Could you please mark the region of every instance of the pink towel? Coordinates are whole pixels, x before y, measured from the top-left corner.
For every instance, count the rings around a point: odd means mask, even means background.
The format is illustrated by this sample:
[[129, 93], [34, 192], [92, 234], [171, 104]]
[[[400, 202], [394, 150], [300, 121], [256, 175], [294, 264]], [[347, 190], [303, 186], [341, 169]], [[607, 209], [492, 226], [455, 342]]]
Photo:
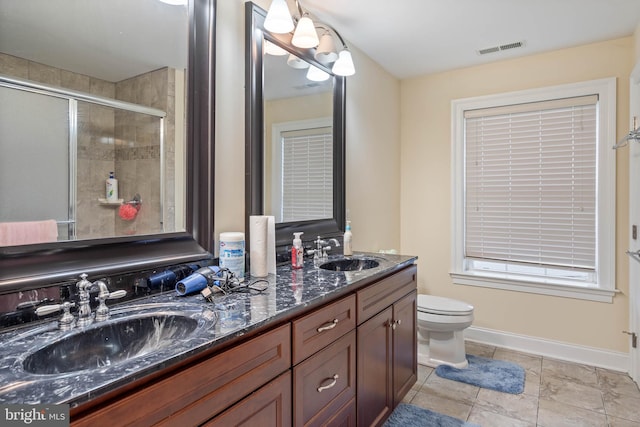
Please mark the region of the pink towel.
[[50, 242], [57, 241], [58, 233], [57, 224], [55, 220], [45, 220], [43, 221], [15, 222], [8, 222], [0, 223], [0, 246], [11, 246]]

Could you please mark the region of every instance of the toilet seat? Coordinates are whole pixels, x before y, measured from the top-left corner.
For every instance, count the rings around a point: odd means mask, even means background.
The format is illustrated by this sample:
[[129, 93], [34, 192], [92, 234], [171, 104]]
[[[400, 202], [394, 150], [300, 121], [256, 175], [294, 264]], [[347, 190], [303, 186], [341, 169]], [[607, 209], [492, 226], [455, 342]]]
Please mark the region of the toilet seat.
[[418, 294], [417, 310], [420, 312], [439, 315], [458, 316], [465, 316], [473, 313], [474, 307], [471, 305], [464, 302], [449, 298], [430, 295]]

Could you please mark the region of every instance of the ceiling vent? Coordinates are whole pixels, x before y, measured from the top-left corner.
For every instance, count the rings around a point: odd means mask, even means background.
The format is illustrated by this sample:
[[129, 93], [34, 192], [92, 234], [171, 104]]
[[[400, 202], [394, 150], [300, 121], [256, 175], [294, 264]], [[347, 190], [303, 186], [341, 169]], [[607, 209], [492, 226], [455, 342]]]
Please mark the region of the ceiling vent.
[[525, 46], [525, 41], [517, 41], [519, 42], [514, 42], [497, 46], [481, 49], [477, 51], [479, 55], [483, 55], [498, 52], [512, 49], [517, 48], [521, 48]]

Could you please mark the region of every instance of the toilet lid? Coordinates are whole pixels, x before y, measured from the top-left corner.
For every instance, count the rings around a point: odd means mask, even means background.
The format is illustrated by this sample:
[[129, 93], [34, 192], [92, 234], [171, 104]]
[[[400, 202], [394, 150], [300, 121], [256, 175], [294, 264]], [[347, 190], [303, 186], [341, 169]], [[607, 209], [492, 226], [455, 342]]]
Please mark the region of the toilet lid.
[[435, 314], [452, 315], [467, 315], [472, 313], [474, 308], [473, 306], [464, 302], [453, 299], [437, 296], [420, 294], [418, 297], [418, 311], [426, 312]]

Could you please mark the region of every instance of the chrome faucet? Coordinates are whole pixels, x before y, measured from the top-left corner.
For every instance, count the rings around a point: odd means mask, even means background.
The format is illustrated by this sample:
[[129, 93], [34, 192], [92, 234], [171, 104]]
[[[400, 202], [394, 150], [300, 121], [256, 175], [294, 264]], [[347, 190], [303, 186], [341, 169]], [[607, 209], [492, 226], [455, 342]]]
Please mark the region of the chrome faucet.
[[61, 330], [67, 330], [72, 328], [76, 323], [80, 328], [89, 325], [94, 321], [91, 310], [90, 301], [90, 292], [93, 287], [97, 286], [99, 290], [97, 298], [99, 302], [99, 306], [96, 310], [95, 321], [106, 321], [109, 317], [109, 310], [106, 304], [106, 299], [115, 299], [124, 297], [128, 293], [124, 290], [120, 290], [112, 292], [109, 291], [105, 282], [100, 280], [93, 283], [87, 280], [87, 274], [80, 274], [80, 280], [76, 284], [79, 296], [78, 301], [78, 316], [77, 321], [70, 312], [70, 308], [76, 305], [75, 303], [65, 302], [61, 304], [43, 306], [35, 310], [36, 314], [40, 316], [63, 310], [63, 315], [59, 320], [59, 325]]
[[314, 241], [316, 248], [307, 252], [314, 255], [314, 262], [327, 258], [327, 252], [331, 250], [331, 245], [332, 242], [334, 247], [339, 247], [340, 243], [337, 239], [331, 238], [327, 240], [323, 240], [320, 236], [317, 236], [317, 239]]

